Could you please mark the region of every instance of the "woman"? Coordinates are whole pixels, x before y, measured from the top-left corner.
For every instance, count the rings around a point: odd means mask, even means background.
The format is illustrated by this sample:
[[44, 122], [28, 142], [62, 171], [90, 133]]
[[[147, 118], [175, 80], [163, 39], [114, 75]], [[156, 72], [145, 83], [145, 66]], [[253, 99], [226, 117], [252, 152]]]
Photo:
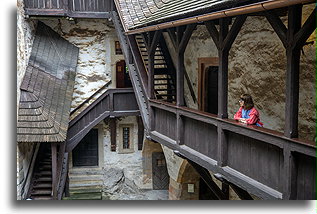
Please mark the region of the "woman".
[[263, 127], [263, 123], [261, 122], [260, 121], [259, 112], [255, 109], [254, 104], [252, 98], [249, 94], [243, 94], [240, 98], [239, 102], [240, 106], [239, 110], [238, 111], [234, 116], [234, 119], [239, 121], [240, 122], [250, 125], [254, 124], [260, 127]]

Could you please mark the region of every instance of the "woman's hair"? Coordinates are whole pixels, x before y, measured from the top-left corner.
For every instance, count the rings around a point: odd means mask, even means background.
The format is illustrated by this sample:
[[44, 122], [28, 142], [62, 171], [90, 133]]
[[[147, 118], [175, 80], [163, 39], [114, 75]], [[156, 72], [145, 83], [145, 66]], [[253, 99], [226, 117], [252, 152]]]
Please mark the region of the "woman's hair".
[[244, 109], [249, 110], [253, 108], [254, 106], [253, 100], [251, 96], [252, 95], [246, 94], [242, 94], [240, 98], [244, 101]]

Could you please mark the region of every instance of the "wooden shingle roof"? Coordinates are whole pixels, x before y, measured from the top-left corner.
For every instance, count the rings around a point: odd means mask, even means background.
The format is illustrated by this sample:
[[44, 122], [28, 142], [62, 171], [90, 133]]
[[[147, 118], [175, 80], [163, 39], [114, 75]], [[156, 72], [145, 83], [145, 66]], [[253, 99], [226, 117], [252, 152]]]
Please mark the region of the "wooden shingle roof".
[[124, 24], [125, 31], [134, 29], [145, 26], [164, 22], [172, 20], [183, 17], [187, 15], [195, 15], [199, 13], [204, 13], [233, 7], [245, 4], [247, 2], [255, 2], [248, 0], [114, 0], [118, 11], [122, 20]]
[[27, 66], [26, 72], [20, 87], [21, 93], [18, 112], [17, 133], [17, 142], [61, 142], [65, 140], [67, 132], [69, 120], [69, 115], [73, 91], [76, 72], [76, 68], [79, 49], [61, 37], [53, 30], [39, 21], [35, 37], [29, 62]]

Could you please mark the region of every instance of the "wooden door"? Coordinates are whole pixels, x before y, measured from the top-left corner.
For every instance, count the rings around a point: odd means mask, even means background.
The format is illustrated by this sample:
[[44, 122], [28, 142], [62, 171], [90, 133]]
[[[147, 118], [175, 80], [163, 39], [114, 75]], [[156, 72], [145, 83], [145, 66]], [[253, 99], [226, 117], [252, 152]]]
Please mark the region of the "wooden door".
[[132, 87], [131, 81], [130, 79], [128, 70], [126, 64], [124, 60], [122, 60], [116, 63], [116, 87], [119, 88], [123, 88]]
[[125, 62], [126, 61], [122, 60], [116, 63], [116, 87], [119, 88], [124, 88], [125, 86]]
[[169, 177], [167, 169], [165, 157], [163, 152], [153, 152], [152, 155], [152, 175], [153, 185], [153, 189], [158, 190], [165, 190], [169, 189]]
[[[199, 74], [198, 75], [198, 106], [200, 111], [203, 111], [211, 113], [217, 114], [217, 108], [213, 107], [218, 105], [218, 104], [214, 102], [218, 102], [218, 98], [213, 95], [218, 94], [218, 88], [217, 90], [218, 84], [218, 79], [217, 81], [218, 75], [218, 62], [218, 58], [212, 57], [208, 57], [206, 58], [199, 58], [198, 61], [198, 66], [199, 64], [198, 70]], [[213, 97], [209, 98], [208, 93]]]

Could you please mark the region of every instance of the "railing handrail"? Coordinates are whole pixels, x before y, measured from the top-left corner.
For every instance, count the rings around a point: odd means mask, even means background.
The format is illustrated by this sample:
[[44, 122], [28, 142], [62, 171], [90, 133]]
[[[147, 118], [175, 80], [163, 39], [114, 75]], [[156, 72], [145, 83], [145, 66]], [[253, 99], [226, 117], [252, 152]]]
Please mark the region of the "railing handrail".
[[[160, 100], [156, 100], [150, 99], [149, 104], [153, 106], [153, 104], [159, 104], [159, 105], [155, 105], [154, 107], [171, 112], [177, 114], [175, 113], [179, 110], [190, 113], [208, 118], [213, 120], [216, 121], [222, 122], [239, 127], [245, 129], [247, 129], [265, 134], [295, 143], [307, 146], [314, 148], [316, 148], [316, 143], [313, 141], [308, 140], [299, 138], [289, 138], [284, 136], [283, 133], [277, 131], [262, 127], [259, 127], [255, 125], [245, 125], [238, 122], [232, 119], [222, 119], [217, 117], [217, 115], [193, 109], [183, 106], [177, 106], [174, 104], [166, 102]], [[161, 105], [166, 107], [160, 108], [161, 107], [158, 106]]]

